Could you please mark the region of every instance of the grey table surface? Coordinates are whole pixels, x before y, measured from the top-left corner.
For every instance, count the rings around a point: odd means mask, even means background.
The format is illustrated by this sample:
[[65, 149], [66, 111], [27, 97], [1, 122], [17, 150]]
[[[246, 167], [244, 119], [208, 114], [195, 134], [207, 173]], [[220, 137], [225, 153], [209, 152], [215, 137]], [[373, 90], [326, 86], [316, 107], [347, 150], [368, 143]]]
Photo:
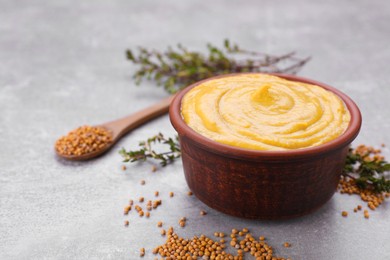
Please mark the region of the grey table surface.
[[[153, 259], [151, 249], [164, 242], [155, 223], [160, 220], [164, 222], [164, 227], [174, 226], [180, 235], [186, 237], [202, 234], [212, 236], [214, 231], [228, 232], [233, 228], [247, 227], [257, 236], [264, 235], [275, 249], [276, 255], [298, 259], [390, 259], [390, 203], [386, 203], [371, 214], [370, 220], [364, 219], [361, 213], [355, 214], [351, 211], [361, 200], [357, 197], [336, 194], [321, 210], [304, 217], [283, 221], [246, 220], [228, 216], [209, 208], [195, 198], [186, 195], [187, 189], [180, 162], [152, 173], [150, 163], [128, 165], [126, 172], [121, 170], [122, 163], [117, 151], [122, 147], [135, 148], [138, 142], [160, 131], [169, 136], [176, 134], [166, 115], [135, 130], [124, 138], [106, 155], [96, 160], [80, 163], [60, 160], [52, 153], [55, 139], [82, 124], [94, 125], [118, 118], [153, 104], [167, 95], [162, 88], [157, 88], [153, 82], [146, 82], [137, 88], [130, 77], [136, 68], [125, 60], [124, 49], [139, 46], [160, 49], [179, 43], [197, 50], [204, 50], [206, 41], [219, 45], [226, 37], [246, 48], [276, 54], [296, 50], [301, 57], [309, 56], [313, 58], [299, 74], [329, 84], [345, 92], [356, 101], [363, 115], [362, 130], [354, 144], [364, 143], [378, 146], [383, 143], [390, 145], [390, 68], [390, 1], [368, 0], [342, 1], [312, 1], [306, 0], [284, 1], [197, 1], [193, 0], [139, 1], [14, 1], [0, 0], [0, 259], [139, 259], [139, 248], [146, 247], [145, 259]], [[133, 213], [123, 217], [123, 208], [129, 200], [144, 196], [151, 199], [155, 190], [159, 190], [164, 204], [147, 219], [138, 217]], [[178, 219], [184, 216], [189, 219], [184, 229], [178, 227]], [[347, 218], [340, 217], [342, 209], [351, 212]], [[287, 241], [293, 245], [286, 249], [281, 245]], [[390, 157], [389, 148], [383, 148], [384, 154]], [[127, 218], [130, 222], [129, 228], [122, 225]], [[203, 217], [199, 215], [201, 209], [209, 213]], [[140, 186], [140, 179], [146, 179], [146, 185]], [[175, 192], [175, 197], [169, 198], [169, 191]]]

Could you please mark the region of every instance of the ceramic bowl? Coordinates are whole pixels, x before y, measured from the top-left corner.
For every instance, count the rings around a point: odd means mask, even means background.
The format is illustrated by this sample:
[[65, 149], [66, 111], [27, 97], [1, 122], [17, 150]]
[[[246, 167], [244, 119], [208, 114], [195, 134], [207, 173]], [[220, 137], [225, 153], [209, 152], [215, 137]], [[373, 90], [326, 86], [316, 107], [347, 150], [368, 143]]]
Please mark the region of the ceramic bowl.
[[186, 88], [177, 95], [171, 104], [169, 114], [172, 125], [178, 132], [182, 153], [182, 158], [185, 177], [188, 185], [196, 197], [210, 207], [227, 214], [245, 218], [276, 219], [296, 217], [312, 212], [319, 208], [329, 200], [336, 190], [350, 144], [357, 136], [361, 126], [361, 114], [355, 103], [346, 95], [340, 91], [330, 86], [313, 80], [291, 75], [272, 74], [290, 80], [317, 85], [334, 93], [343, 100], [351, 115], [351, 119], [348, 128], [341, 136], [327, 143], [314, 147], [284, 151], [262, 151], [245, 149], [221, 144], [199, 134], [190, 128], [184, 121], [181, 114], [181, 102], [183, 97], [189, 90], [206, 81], [222, 77], [238, 75], [237, 73], [210, 78], [196, 83]]

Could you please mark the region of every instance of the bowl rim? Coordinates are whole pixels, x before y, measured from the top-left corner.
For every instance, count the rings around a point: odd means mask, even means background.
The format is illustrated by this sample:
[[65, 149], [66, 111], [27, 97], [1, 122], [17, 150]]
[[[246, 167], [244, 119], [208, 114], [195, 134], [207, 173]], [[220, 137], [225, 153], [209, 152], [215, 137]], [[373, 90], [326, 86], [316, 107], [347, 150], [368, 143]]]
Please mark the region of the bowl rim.
[[[169, 115], [171, 123], [180, 136], [184, 136], [192, 140], [198, 146], [214, 153], [221, 154], [227, 157], [254, 160], [264, 159], [273, 161], [278, 160], [295, 159], [299, 159], [324, 155], [326, 153], [348, 146], [356, 137], [361, 129], [362, 117], [359, 109], [353, 100], [345, 94], [339, 90], [326, 84], [313, 80], [299, 76], [276, 73], [270, 73], [250, 72], [248, 73], [237, 73], [225, 74], [212, 77], [193, 83], [176, 94], [170, 106]], [[330, 141], [320, 145], [311, 147], [287, 150], [275, 151], [247, 149], [228, 145], [217, 142], [198, 133], [188, 126], [185, 122], [181, 114], [181, 101], [185, 94], [193, 88], [207, 81], [227, 77], [239, 76], [246, 74], [264, 74], [276, 76], [289, 80], [294, 81], [312, 84], [323, 88], [337, 95], [343, 101], [350, 113], [351, 117], [348, 127], [344, 133], [336, 138]]]

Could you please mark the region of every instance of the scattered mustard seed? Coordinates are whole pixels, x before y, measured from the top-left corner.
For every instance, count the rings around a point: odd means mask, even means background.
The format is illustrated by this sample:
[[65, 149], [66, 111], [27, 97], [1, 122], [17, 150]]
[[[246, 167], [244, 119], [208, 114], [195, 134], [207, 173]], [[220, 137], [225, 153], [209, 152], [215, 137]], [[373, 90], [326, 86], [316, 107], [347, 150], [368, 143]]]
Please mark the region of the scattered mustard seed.
[[141, 185], [145, 185], [146, 181], [145, 180], [141, 180], [140, 183]]
[[124, 223], [125, 226], [129, 226], [129, 221], [127, 220], [125, 220]]
[[158, 227], [162, 227], [163, 223], [162, 221], [158, 221], [157, 224]]
[[140, 203], [144, 202], [144, 197], [140, 197], [139, 200]]
[[282, 245], [287, 248], [291, 247], [291, 244], [287, 242], [286, 242]]
[[171, 191], [169, 194], [170, 197], [173, 197], [174, 195], [173, 191], [172, 193]]
[[150, 216], [150, 212], [147, 211], [145, 214], [145, 217], [149, 218]]
[[158, 197], [159, 195], [159, 191], [155, 191], [155, 197]]
[[342, 211], [341, 215], [344, 217], [347, 217], [348, 216], [348, 212], [346, 211]]
[[188, 191], [187, 195], [190, 196], [194, 195], [193, 194], [193, 192], [192, 191]]
[[167, 232], [168, 235], [172, 235], [174, 231], [173, 232], [173, 228], [174, 227], [170, 226]]
[[162, 201], [160, 200], [156, 200], [152, 203], [154, 204], [152, 205], [154, 209], [155, 209], [162, 204]]
[[131, 206], [129, 205], [125, 207], [124, 210], [124, 214], [127, 215], [131, 209]]
[[126, 166], [124, 165], [123, 164], [121, 168], [124, 172], [126, 170]]
[[179, 225], [182, 227], [185, 227], [186, 223], [186, 217], [182, 217], [179, 221]]
[[203, 216], [207, 214], [207, 212], [203, 210], [201, 210], [200, 212], [200, 216], [201, 215]]
[[152, 173], [153, 172], [156, 172], [157, 168], [154, 164], [151, 168]]
[[140, 255], [142, 258], [145, 254], [145, 248], [141, 248], [140, 251]]

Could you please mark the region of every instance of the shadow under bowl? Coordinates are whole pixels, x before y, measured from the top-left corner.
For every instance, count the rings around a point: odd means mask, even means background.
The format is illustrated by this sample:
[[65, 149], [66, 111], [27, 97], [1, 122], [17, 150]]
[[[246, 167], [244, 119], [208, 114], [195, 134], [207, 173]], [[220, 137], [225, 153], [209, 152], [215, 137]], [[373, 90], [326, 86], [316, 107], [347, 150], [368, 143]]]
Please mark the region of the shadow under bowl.
[[207, 79], [191, 85], [178, 93], [171, 104], [169, 113], [171, 122], [178, 133], [181, 147], [184, 172], [188, 186], [196, 196], [200, 200], [210, 207], [227, 214], [244, 218], [275, 219], [290, 218], [304, 215], [314, 211], [323, 205], [332, 197], [336, 190], [350, 144], [358, 135], [361, 125], [361, 114], [355, 103], [346, 95], [340, 91], [328, 85], [308, 79], [296, 76], [279, 74], [271, 74], [289, 80], [317, 85], [332, 92], [342, 99], [351, 114], [351, 118], [348, 128], [342, 135], [331, 141], [318, 146], [307, 148], [284, 151], [262, 151], [245, 149], [221, 144], [199, 134], [189, 127], [184, 121], [181, 114], [181, 102], [184, 95], [194, 87], [206, 81], [218, 78], [233, 76], [242, 74], [228, 74]]

